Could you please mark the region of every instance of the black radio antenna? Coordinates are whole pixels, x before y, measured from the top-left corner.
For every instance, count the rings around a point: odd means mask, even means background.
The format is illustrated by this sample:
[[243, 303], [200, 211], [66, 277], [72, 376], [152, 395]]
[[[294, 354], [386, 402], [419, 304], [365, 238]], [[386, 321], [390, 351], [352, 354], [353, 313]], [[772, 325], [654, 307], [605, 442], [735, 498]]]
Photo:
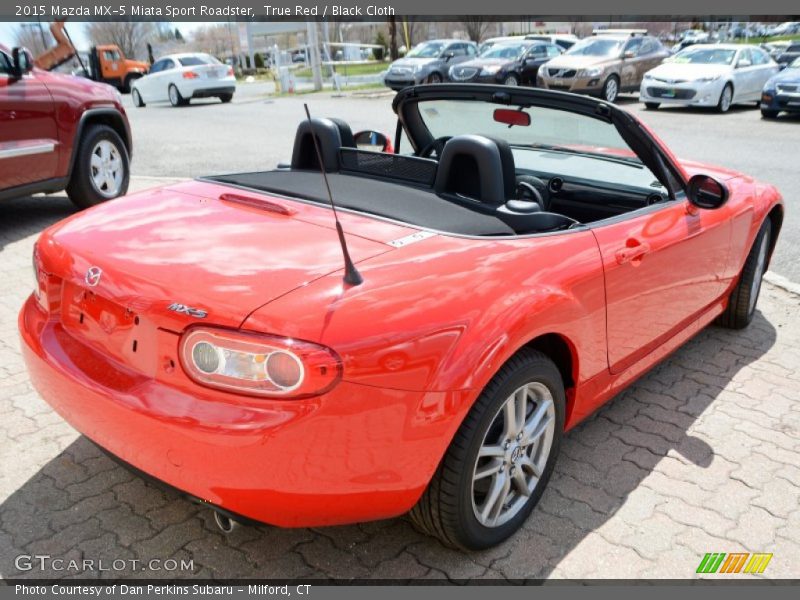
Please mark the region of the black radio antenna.
[[355, 266], [349, 253], [343, 229], [339, 220], [337, 211], [332, 192], [329, 183], [318, 140], [314, 131], [314, 127], [307, 104], [303, 103], [310, 129], [311, 135], [315, 149], [318, 161], [324, 180], [329, 200], [334, 216], [336, 228], [344, 259], [345, 267], [344, 282], [355, 287], [363, 282], [363, 278]]

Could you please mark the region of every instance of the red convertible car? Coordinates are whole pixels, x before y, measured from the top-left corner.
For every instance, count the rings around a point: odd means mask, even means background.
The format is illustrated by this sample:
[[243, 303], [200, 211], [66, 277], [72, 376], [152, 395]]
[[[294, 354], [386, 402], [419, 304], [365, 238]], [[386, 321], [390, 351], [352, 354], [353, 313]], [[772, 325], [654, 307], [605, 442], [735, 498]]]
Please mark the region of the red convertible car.
[[[42, 234], [34, 250], [35, 289], [18, 318], [27, 364], [37, 391], [75, 428], [120, 460], [214, 507], [221, 526], [243, 518], [289, 527], [332, 525], [410, 514], [417, 526], [455, 547], [475, 549], [499, 543], [522, 525], [545, 490], [565, 433], [712, 321], [734, 329], [749, 325], [783, 219], [784, 204], [776, 188], [730, 170], [680, 161], [630, 113], [597, 99], [546, 90], [455, 84], [419, 86], [400, 91], [393, 104], [400, 123], [393, 153], [360, 149], [346, 123], [333, 119], [303, 119], [298, 129], [290, 165], [270, 171], [208, 177], [130, 196], [61, 221]], [[355, 266], [345, 270], [344, 249]], [[339, 211], [332, 211], [326, 181]]]

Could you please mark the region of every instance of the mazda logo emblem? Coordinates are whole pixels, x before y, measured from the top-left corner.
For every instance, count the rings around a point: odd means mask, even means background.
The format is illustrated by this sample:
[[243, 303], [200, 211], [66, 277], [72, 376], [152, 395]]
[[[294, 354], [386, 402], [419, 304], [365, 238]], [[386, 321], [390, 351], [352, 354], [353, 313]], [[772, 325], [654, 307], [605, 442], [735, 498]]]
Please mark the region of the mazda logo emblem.
[[86, 271], [85, 280], [86, 284], [92, 287], [96, 286], [100, 281], [102, 275], [102, 271], [99, 267], [93, 266]]

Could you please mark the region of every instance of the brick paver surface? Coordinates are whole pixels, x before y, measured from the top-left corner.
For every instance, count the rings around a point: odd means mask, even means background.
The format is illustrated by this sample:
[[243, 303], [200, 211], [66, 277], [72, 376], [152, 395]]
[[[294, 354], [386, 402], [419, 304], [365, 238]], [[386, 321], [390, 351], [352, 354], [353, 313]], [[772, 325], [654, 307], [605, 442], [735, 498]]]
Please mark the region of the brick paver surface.
[[494, 550], [469, 554], [454, 552], [417, 533], [404, 518], [343, 527], [294, 530], [246, 526], [225, 537], [215, 529], [210, 511], [154, 487], [116, 465], [61, 420], [32, 389], [19, 352], [15, 315], [31, 288], [30, 254], [37, 232], [73, 211], [64, 196], [0, 202], [0, 575], [5, 576], [76, 576], [67, 570], [17, 571], [16, 556], [46, 554], [56, 558], [94, 561], [169, 559], [190, 561], [194, 568], [172, 573], [126, 566], [121, 572], [86, 571], [85, 576], [203, 577], [468, 578], [691, 578], [705, 552], [774, 552], [764, 577], [793, 578], [800, 576], [800, 367], [800, 298], [766, 284], [753, 325], [741, 333], [710, 327], [567, 436], [554, 476], [541, 502], [521, 532]]

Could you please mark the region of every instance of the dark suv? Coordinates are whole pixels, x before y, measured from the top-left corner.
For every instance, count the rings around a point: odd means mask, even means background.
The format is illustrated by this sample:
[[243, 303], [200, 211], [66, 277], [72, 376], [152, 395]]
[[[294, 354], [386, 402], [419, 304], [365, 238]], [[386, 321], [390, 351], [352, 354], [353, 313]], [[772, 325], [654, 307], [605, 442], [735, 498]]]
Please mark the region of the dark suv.
[[127, 190], [130, 175], [131, 137], [129, 123], [118, 91], [109, 85], [74, 76], [54, 73], [34, 68], [32, 55], [25, 48], [15, 48], [12, 52], [0, 44], [0, 199], [65, 190], [74, 204], [82, 209], [124, 194]]

